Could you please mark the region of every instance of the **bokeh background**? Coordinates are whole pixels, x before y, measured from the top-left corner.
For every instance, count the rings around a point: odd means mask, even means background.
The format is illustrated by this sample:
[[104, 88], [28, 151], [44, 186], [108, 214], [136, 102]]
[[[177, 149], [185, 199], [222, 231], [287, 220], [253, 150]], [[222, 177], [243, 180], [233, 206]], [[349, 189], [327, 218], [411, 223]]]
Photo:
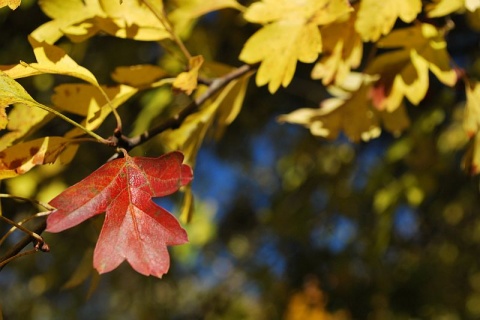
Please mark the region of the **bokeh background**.
[[[289, 87], [273, 95], [251, 83], [240, 115], [219, 139], [207, 139], [198, 153], [192, 187], [195, 197], [195, 211], [192, 221], [186, 226], [191, 244], [170, 248], [172, 267], [163, 279], [141, 276], [124, 263], [119, 269], [100, 277], [91, 269], [91, 256], [104, 217], [97, 217], [85, 224], [60, 234], [45, 234], [52, 252], [19, 258], [0, 271], [0, 305], [5, 319], [387, 319], [480, 319], [480, 186], [478, 178], [469, 176], [462, 171], [462, 159], [467, 142], [461, 123], [465, 99], [463, 86], [448, 89], [433, 81], [426, 99], [419, 106], [407, 108], [413, 125], [399, 137], [384, 134], [369, 143], [353, 144], [343, 137], [331, 142], [313, 138], [305, 128], [277, 123], [276, 117], [301, 107], [313, 107], [327, 96], [323, 86], [308, 77], [312, 66], [300, 64], [295, 79]], [[112, 83], [109, 74], [116, 66], [158, 62], [165, 58], [165, 51], [156, 44], [99, 36], [85, 43], [73, 44], [64, 38], [59, 43], [78, 62], [92, 71], [102, 83]], [[2, 181], [1, 192], [43, 199], [82, 179], [111, 156], [111, 149], [86, 144], [82, 146], [73, 163], [66, 167], [55, 165], [37, 169], [17, 179]], [[238, 55], [244, 42], [255, 29], [242, 21], [236, 12], [224, 10], [205, 16], [196, 24], [187, 43], [192, 53], [239, 67]], [[34, 1], [23, 0], [20, 8], [13, 12], [5, 8], [0, 11], [0, 65], [35, 60], [25, 37], [47, 19]], [[479, 35], [462, 15], [452, 16], [456, 27], [448, 36], [448, 48], [456, 63], [475, 79], [480, 74]], [[148, 105], [165, 102], [161, 94], [148, 93], [129, 100], [120, 110], [127, 131], [135, 129], [135, 124], [127, 121]], [[20, 80], [36, 99], [48, 103], [54, 84], [68, 79], [44, 75]], [[3, 214], [17, 221], [36, 212], [32, 205], [2, 199]], [[158, 201], [178, 216], [182, 202], [179, 196]], [[153, 142], [135, 151], [139, 154], [158, 156], [163, 147]], [[0, 248], [1, 254], [23, 236], [15, 232]], [[63, 124], [54, 120], [45, 130], [50, 134], [63, 130]], [[111, 135], [114, 122], [108, 120], [99, 132], [105, 136]], [[4, 234], [10, 226], [0, 223], [0, 234]]]

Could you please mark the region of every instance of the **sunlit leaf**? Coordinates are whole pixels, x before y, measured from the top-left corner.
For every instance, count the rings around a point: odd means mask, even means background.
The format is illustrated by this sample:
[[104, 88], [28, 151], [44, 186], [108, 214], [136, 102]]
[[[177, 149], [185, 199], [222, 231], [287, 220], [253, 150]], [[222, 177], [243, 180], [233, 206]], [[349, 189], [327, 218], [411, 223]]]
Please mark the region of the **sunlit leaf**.
[[189, 95], [196, 89], [199, 70], [203, 63], [205, 59], [201, 56], [195, 56], [190, 59], [189, 64], [189, 69], [187, 72], [183, 72], [178, 75], [173, 83], [174, 88], [184, 92]]
[[[45, 41], [49, 43], [54, 43], [64, 35], [68, 37], [73, 41], [83, 41], [102, 31], [117, 37], [148, 41], [161, 40], [171, 37], [170, 36], [158, 19], [140, 0], [119, 2], [121, 1], [99, 0], [40, 0], [39, 4], [41, 8], [52, 20], [42, 25], [32, 32], [32, 36], [41, 41]], [[155, 2], [157, 5], [162, 2]]]
[[380, 80], [376, 83], [372, 93], [374, 104], [380, 110], [385, 110], [393, 111], [400, 105], [404, 97], [416, 105], [423, 99], [429, 86], [429, 70], [441, 81], [447, 85], [452, 86], [456, 83], [457, 75], [450, 65], [450, 58], [446, 49], [446, 45], [443, 34], [432, 25], [428, 24], [423, 24], [394, 31], [386, 37], [378, 42], [378, 46], [384, 48], [402, 48], [397, 50], [380, 55], [371, 63], [366, 72], [372, 74], [377, 74], [381, 76]]
[[[101, 6], [107, 18], [98, 23], [100, 29], [114, 36], [122, 38], [129, 38], [137, 40], [150, 41], [160, 40], [169, 38], [170, 34], [155, 14], [140, 0], [119, 2], [120, 1], [103, 0], [99, 0]], [[159, 12], [163, 13], [162, 1], [152, 1]]]
[[[313, 135], [322, 137], [333, 140], [337, 138], [340, 132], [344, 132], [349, 139], [356, 142], [361, 141], [366, 141], [378, 137], [381, 132], [381, 124], [384, 123], [385, 128], [394, 134], [398, 134], [404, 130], [409, 124], [409, 120], [404, 109], [403, 105], [392, 112], [382, 111], [380, 112], [373, 107], [370, 101], [369, 95], [370, 87], [375, 79], [365, 76], [361, 76], [363, 81], [357, 82], [358, 86], [349, 93], [344, 93], [339, 97], [330, 98], [322, 102], [319, 108], [301, 108], [294, 111], [289, 114], [280, 116], [278, 120], [282, 122], [287, 122], [302, 125], [310, 129]], [[347, 77], [346, 82], [352, 80]], [[390, 120], [395, 118], [395, 122]]]
[[7, 6], [11, 9], [14, 10], [21, 5], [21, 0], [0, 0], [0, 8]]
[[244, 10], [244, 7], [240, 5], [237, 1], [233, 0], [182, 0], [177, 2], [177, 7], [174, 11], [169, 14], [169, 19], [173, 24], [177, 33], [183, 34], [187, 31], [188, 27], [192, 22], [195, 19], [210, 12], [215, 11], [222, 9], [231, 8], [239, 10]]
[[377, 41], [380, 37], [380, 36], [388, 34], [392, 29], [397, 19], [398, 18], [407, 23], [412, 22], [417, 16], [421, 12], [422, 6], [421, 0], [405, 0], [401, 1], [393, 0], [384, 0], [380, 1], [374, 0], [361, 0], [358, 15], [355, 25], [357, 31], [361, 36], [363, 41]]
[[30, 67], [42, 72], [47, 73], [59, 74], [66, 75], [78, 78], [97, 86], [99, 85], [94, 75], [87, 69], [79, 65], [70, 57], [66, 54], [64, 50], [56, 46], [43, 42], [38, 41], [30, 36], [29, 41], [33, 48], [37, 63], [33, 63], [29, 64]]
[[249, 38], [241, 52], [239, 58], [243, 61], [251, 64], [261, 62], [256, 78], [256, 82], [258, 86], [269, 84], [268, 88], [271, 93], [276, 92], [281, 85], [285, 87], [291, 82], [296, 68], [297, 61], [309, 63], [315, 61], [322, 49], [322, 41], [318, 26], [328, 24], [348, 13], [351, 9], [347, 2], [342, 0], [300, 1], [281, 0], [281, 1], [266, 0], [253, 3], [247, 10], [244, 16], [247, 21], [255, 23], [262, 23], [266, 25]]
[[427, 16], [432, 17], [440, 17], [445, 16], [458, 11], [467, 10], [473, 12], [480, 7], [480, 0], [433, 0], [433, 2], [426, 5]]
[[342, 83], [352, 68], [357, 68], [360, 64], [363, 53], [363, 44], [359, 36], [355, 30], [354, 25], [356, 18], [356, 14], [350, 14], [343, 19], [328, 25], [320, 29], [322, 38], [324, 52], [320, 60], [315, 64], [311, 75], [313, 79], [322, 79], [322, 82], [325, 86], [334, 82], [338, 84]]

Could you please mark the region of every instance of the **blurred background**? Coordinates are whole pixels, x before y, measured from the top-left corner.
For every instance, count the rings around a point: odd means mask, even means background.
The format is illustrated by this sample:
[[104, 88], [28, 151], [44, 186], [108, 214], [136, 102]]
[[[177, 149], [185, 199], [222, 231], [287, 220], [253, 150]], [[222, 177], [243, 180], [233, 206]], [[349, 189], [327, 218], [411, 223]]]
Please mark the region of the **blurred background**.
[[[220, 139], [207, 139], [198, 153], [192, 186], [195, 199], [195, 211], [191, 222], [186, 227], [191, 244], [170, 248], [172, 267], [163, 279], [140, 276], [125, 263], [114, 271], [99, 277], [91, 268], [92, 253], [103, 219], [103, 215], [61, 234], [44, 234], [52, 250], [17, 259], [0, 271], [0, 305], [5, 319], [385, 319], [480, 319], [480, 185], [477, 177], [470, 177], [462, 171], [461, 164], [467, 142], [461, 123], [464, 107], [464, 87], [446, 88], [432, 80], [430, 91], [419, 107], [407, 107], [413, 125], [398, 138], [385, 133], [368, 143], [353, 144], [343, 137], [328, 142], [314, 137], [304, 128], [276, 123], [276, 117], [301, 107], [314, 107], [327, 96], [320, 82], [310, 80], [311, 65], [300, 64], [292, 85], [274, 95], [250, 83], [241, 113]], [[78, 63], [90, 69], [102, 83], [112, 83], [109, 75], [116, 66], [158, 62], [165, 58], [165, 52], [158, 44], [121, 39], [101, 35], [76, 45], [63, 38], [59, 43]], [[69, 166], [44, 166], [18, 178], [1, 182], [1, 192], [43, 199], [82, 179], [110, 157], [113, 150], [86, 143]], [[245, 25], [234, 10], [224, 10], [202, 17], [186, 43], [191, 52], [233, 66], [239, 66], [238, 55], [244, 42], [255, 31], [255, 26]], [[48, 20], [34, 1], [23, 0], [20, 8], [13, 12], [5, 8], [0, 10], [0, 65], [35, 61], [26, 35]], [[453, 16], [456, 27], [448, 36], [449, 51], [457, 64], [475, 79], [480, 73], [479, 33], [474, 31], [462, 15]], [[152, 104], [171, 104], [160, 92], [148, 92], [132, 99], [119, 109], [127, 130], [135, 130], [135, 124], [127, 121]], [[19, 80], [36, 99], [48, 104], [55, 84], [69, 79], [43, 75]], [[3, 215], [17, 221], [36, 212], [29, 204], [3, 199]], [[157, 140], [133, 151], [148, 156], [158, 156], [163, 150]], [[181, 211], [181, 198], [174, 197], [158, 201], [176, 215]], [[51, 134], [62, 130], [63, 123], [53, 120], [41, 134]], [[24, 235], [15, 232], [0, 248], [2, 254]], [[115, 126], [110, 118], [98, 132], [108, 137]], [[0, 235], [10, 228], [1, 222]]]

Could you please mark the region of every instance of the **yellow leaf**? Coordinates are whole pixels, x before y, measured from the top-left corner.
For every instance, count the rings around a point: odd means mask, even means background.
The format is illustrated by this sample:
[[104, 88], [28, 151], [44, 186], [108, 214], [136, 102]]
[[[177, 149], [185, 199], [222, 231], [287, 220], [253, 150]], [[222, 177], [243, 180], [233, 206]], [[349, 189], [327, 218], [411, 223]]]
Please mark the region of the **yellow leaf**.
[[103, 11], [100, 6], [98, 0], [71, 0], [67, 1], [63, 0], [39, 0], [39, 5], [44, 13], [53, 20], [50, 21], [42, 25], [32, 32], [31, 36], [40, 41], [45, 41], [51, 44], [55, 43], [59, 39], [64, 35], [64, 30], [73, 25], [79, 25], [83, 22], [93, 20], [89, 25], [84, 25], [83, 33], [86, 38], [90, 37], [96, 34], [100, 29], [94, 25], [94, 17], [104, 17]]
[[0, 8], [7, 6], [11, 9], [14, 10], [21, 5], [21, 0], [0, 0]]
[[388, 34], [392, 29], [397, 19], [398, 18], [407, 23], [412, 22], [421, 11], [422, 7], [422, 3], [421, 0], [404, 0], [400, 1], [396, 0], [361, 0], [358, 15], [355, 25], [357, 31], [361, 36], [363, 41], [377, 41], [380, 37], [380, 36]]
[[475, 82], [473, 83], [466, 83], [466, 98], [465, 113], [463, 119], [463, 127], [467, 134], [471, 138], [476, 134], [480, 132], [480, 83]]
[[14, 177], [22, 174], [30, 170], [35, 166], [54, 162], [67, 145], [76, 141], [60, 137], [46, 137], [26, 142], [16, 144], [0, 152], [0, 179], [4, 179]]
[[[280, 116], [278, 121], [299, 124], [309, 128], [313, 135], [322, 137], [333, 140], [337, 138], [340, 132], [344, 132], [349, 139], [356, 142], [361, 140], [366, 141], [379, 136], [381, 132], [380, 125], [383, 121], [387, 130], [397, 134], [404, 130], [409, 125], [409, 121], [403, 107], [399, 108], [392, 113], [385, 111], [379, 111], [372, 107], [369, 98], [370, 86], [375, 79], [364, 75], [351, 74], [346, 78], [345, 82], [354, 82], [358, 84], [357, 87], [349, 88], [351, 93], [342, 93], [337, 97], [331, 98], [322, 102], [319, 108], [303, 108], [296, 110], [289, 114]], [[351, 77], [361, 77], [359, 82]], [[397, 121], [391, 122], [392, 118]]]
[[[85, 117], [81, 125], [90, 130], [95, 130], [100, 126], [112, 110], [112, 107], [117, 108], [139, 91], [137, 89], [124, 85], [120, 85], [109, 87], [101, 87], [110, 99], [110, 104], [108, 104], [105, 98], [96, 87], [86, 84], [63, 84], [55, 88], [55, 93], [52, 97], [52, 101], [58, 109], [80, 115]], [[74, 128], [65, 135], [70, 138], [85, 134], [78, 128]]]
[[[170, 33], [166, 30], [164, 26], [150, 9], [140, 0], [132, 0], [123, 2], [108, 0], [99, 0], [100, 4], [103, 9], [107, 19], [103, 19], [98, 25], [100, 29], [116, 37], [147, 41], [156, 41], [170, 38]], [[163, 12], [163, 8], [162, 1], [153, 1], [153, 4], [156, 5], [159, 12]]]
[[416, 105], [423, 99], [429, 86], [428, 73], [429, 69], [441, 82], [452, 87], [456, 83], [457, 77], [455, 72], [450, 66], [450, 58], [446, 49], [446, 45], [443, 35], [433, 26], [429, 24], [422, 24], [407, 28], [396, 30], [377, 43], [380, 48], [401, 48], [378, 56], [365, 71], [370, 74], [377, 74], [381, 76], [372, 92], [374, 104], [379, 110], [393, 111], [400, 105], [404, 97]]
[[182, 0], [176, 1], [177, 5], [177, 8], [169, 14], [169, 19], [174, 26], [176, 32], [183, 35], [187, 32], [193, 20], [210, 12], [220, 10], [220, 9], [231, 8], [243, 11], [244, 7], [234, 0]]
[[39, 108], [34, 108], [21, 104], [15, 104], [9, 113], [8, 118], [7, 132], [0, 137], [0, 150], [3, 150], [19, 139], [25, 137], [38, 128], [46, 120], [50, 118], [48, 112]]
[[161, 68], [157, 66], [153, 65], [136, 65], [132, 66], [127, 66], [117, 67], [112, 74], [112, 79], [119, 83], [125, 84], [134, 87], [143, 87], [148, 85], [160, 78], [167, 76], [167, 72]]
[[42, 72], [29, 66], [25, 64], [17, 64], [15, 65], [4, 65], [0, 66], [0, 70], [2, 71], [6, 74], [13, 79], [15, 79], [38, 75], [42, 74]]
[[189, 71], [180, 73], [176, 78], [173, 84], [174, 88], [184, 92], [189, 95], [196, 89], [197, 85], [198, 72], [204, 61], [203, 56], [195, 56], [190, 59], [189, 64]]
[[[125, 1], [121, 4], [119, 1], [103, 0], [40, 0], [39, 4], [41, 8], [52, 20], [42, 25], [32, 32], [32, 36], [41, 41], [45, 41], [49, 43], [54, 43], [64, 35], [68, 37], [73, 41], [83, 41], [102, 31], [114, 36], [124, 38], [129, 38], [146, 41], [154, 41], [169, 38], [170, 34], [166, 30], [163, 25], [153, 13], [146, 7], [142, 1], [136, 0]], [[162, 11], [161, 1], [155, 1], [154, 4]]]
[[297, 61], [309, 63], [315, 61], [322, 49], [322, 41], [318, 26], [331, 23], [351, 11], [351, 8], [345, 0], [299, 0], [295, 1], [289, 0], [264, 0], [253, 4], [246, 11], [244, 16], [247, 21], [258, 23], [268, 23], [251, 37], [246, 43], [240, 54], [240, 60], [250, 64], [261, 62], [256, 78], [256, 82], [258, 86], [269, 84], [269, 92], [275, 93], [281, 85], [285, 87], [291, 82], [295, 71]]
[[480, 0], [465, 0], [465, 6], [467, 10], [473, 12], [480, 8]]
[[358, 34], [355, 30], [354, 25], [356, 18], [356, 14], [350, 14], [346, 20], [332, 23], [321, 29], [321, 33], [324, 52], [321, 59], [315, 65], [310, 76], [314, 79], [322, 79], [322, 82], [325, 86], [334, 82], [338, 84], [343, 83], [345, 78], [350, 72], [352, 68], [357, 68], [361, 61], [363, 53], [363, 44]]
[[31, 106], [38, 106], [38, 104], [26, 91], [19, 83], [14, 80], [4, 73], [0, 71], [0, 129], [4, 129], [8, 124], [5, 108], [10, 105], [16, 103], [22, 103]]
[[66, 75], [78, 78], [97, 86], [99, 85], [94, 75], [87, 69], [79, 65], [70, 57], [66, 54], [64, 50], [56, 46], [43, 42], [38, 41], [29, 35], [29, 41], [33, 48], [37, 63], [32, 63], [28, 65], [30, 67], [44, 73], [49, 73]]
[[434, 0], [433, 2], [426, 5], [427, 16], [432, 18], [445, 16], [455, 12], [460, 11], [468, 10], [469, 12], [473, 12], [480, 7], [480, 0]]

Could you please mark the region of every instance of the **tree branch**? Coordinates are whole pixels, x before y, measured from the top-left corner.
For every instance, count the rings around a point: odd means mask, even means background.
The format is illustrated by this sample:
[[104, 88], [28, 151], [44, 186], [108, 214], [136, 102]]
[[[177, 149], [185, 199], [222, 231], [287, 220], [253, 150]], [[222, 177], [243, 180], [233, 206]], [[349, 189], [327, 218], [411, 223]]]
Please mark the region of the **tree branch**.
[[130, 138], [123, 136], [118, 140], [118, 146], [126, 149], [127, 151], [141, 144], [168, 129], [174, 129], [178, 128], [187, 116], [197, 111], [200, 106], [224, 87], [231, 81], [241, 77], [251, 71], [255, 71], [257, 66], [248, 65], [244, 65], [223, 76], [212, 80], [207, 90], [200, 96], [189, 104], [177, 114], [167, 120], [158, 126], [147, 131], [137, 136]]

